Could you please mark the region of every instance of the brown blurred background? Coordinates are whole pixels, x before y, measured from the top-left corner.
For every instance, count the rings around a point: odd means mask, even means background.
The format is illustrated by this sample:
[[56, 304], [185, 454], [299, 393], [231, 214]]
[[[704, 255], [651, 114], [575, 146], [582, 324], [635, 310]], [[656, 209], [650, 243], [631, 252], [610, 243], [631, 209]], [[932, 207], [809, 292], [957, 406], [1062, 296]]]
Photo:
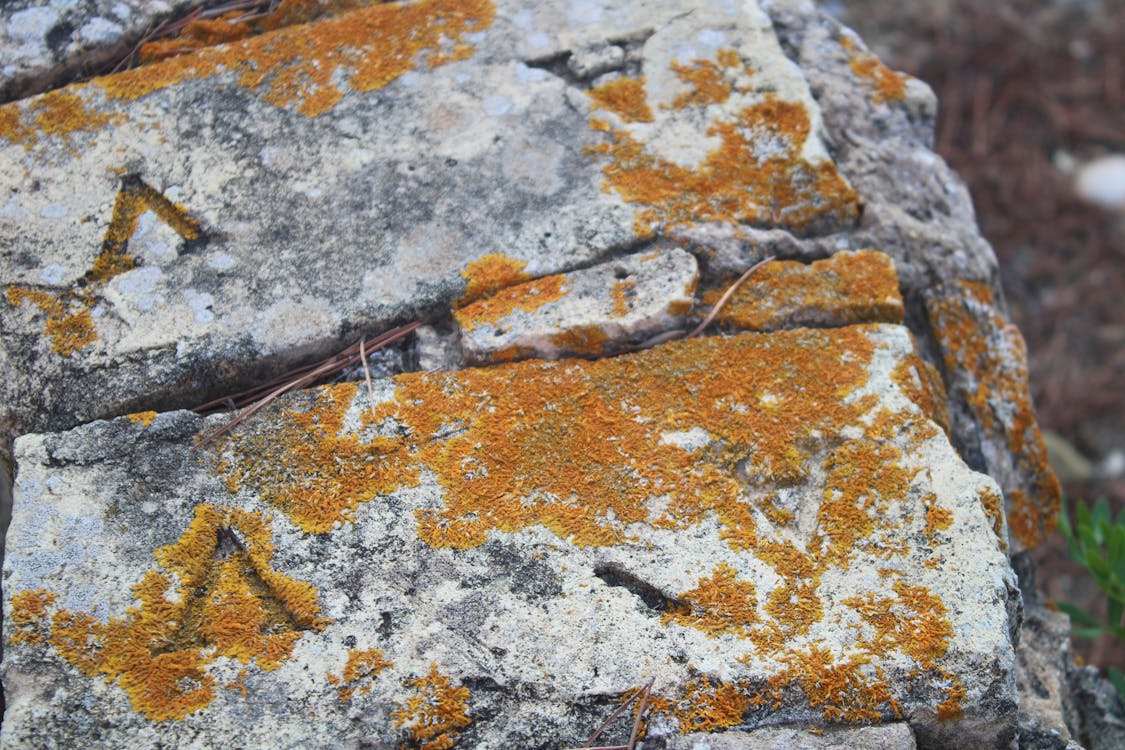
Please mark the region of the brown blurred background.
[[[969, 185], [983, 232], [996, 250], [1009, 311], [1028, 342], [1032, 391], [1054, 464], [1071, 500], [1107, 497], [1116, 513], [1125, 507], [1125, 206], [1101, 207], [1082, 197], [1083, 188], [1109, 164], [1110, 177], [1093, 192], [1107, 196], [1114, 186], [1113, 163], [1125, 171], [1125, 0], [837, 0], [823, 5], [857, 32], [887, 64], [929, 82], [939, 98], [939, 117], [936, 148]], [[1058, 533], [1035, 555], [1040, 564], [1039, 579], [1049, 597], [1075, 604], [1104, 617], [1104, 598], [1079, 566], [1072, 564]], [[1075, 640], [1074, 653], [1089, 663], [1125, 670], [1125, 643], [1105, 636], [1095, 642]]]

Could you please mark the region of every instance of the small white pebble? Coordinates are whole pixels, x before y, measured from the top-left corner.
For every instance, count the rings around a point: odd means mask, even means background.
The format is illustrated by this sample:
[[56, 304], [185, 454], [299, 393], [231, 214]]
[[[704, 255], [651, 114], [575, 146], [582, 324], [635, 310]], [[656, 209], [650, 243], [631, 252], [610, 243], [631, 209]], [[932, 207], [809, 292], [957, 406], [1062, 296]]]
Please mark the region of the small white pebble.
[[1089, 202], [1110, 211], [1125, 213], [1125, 154], [1112, 154], [1094, 160], [1082, 166], [1078, 171], [1075, 178], [1075, 190], [1080, 197]]

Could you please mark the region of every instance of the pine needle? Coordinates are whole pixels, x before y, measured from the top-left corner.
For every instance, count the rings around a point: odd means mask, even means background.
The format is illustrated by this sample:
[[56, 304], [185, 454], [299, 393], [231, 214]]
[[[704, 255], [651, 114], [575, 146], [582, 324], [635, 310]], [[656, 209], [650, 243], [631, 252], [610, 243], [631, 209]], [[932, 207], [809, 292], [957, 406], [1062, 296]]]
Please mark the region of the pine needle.
[[755, 271], [774, 260], [774, 256], [768, 256], [750, 267], [727, 289], [708, 315], [704, 319], [686, 338], [692, 338], [701, 334], [710, 324], [738, 289]]
[[[307, 386], [322, 378], [339, 372], [356, 363], [366, 341], [362, 339], [357, 343], [318, 364], [298, 368], [272, 381], [277, 386], [256, 401], [221, 428], [211, 433], [192, 446], [191, 451], [201, 448], [232, 429], [237, 425], [277, 398], [290, 391]], [[420, 326], [421, 322], [415, 322], [393, 329], [378, 336], [371, 340], [372, 351], [382, 348], [407, 336]], [[225, 403], [232, 398], [227, 396], [197, 407], [195, 411], [202, 411], [215, 405]], [[261, 393], [264, 387], [260, 386], [244, 393]]]

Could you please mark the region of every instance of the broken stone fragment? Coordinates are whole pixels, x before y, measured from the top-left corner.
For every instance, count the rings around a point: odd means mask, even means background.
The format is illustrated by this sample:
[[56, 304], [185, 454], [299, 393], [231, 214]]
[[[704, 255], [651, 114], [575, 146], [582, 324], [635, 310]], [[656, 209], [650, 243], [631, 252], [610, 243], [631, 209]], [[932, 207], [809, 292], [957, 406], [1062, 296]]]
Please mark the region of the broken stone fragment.
[[902, 326], [878, 324], [687, 340], [604, 360], [530, 361], [442, 373], [408, 373], [375, 383], [373, 403], [366, 388], [344, 383], [286, 397], [202, 452], [189, 449], [209, 423], [187, 412], [92, 423], [68, 432], [19, 438], [16, 505], [5, 569], [5, 747], [34, 747], [46, 735], [66, 746], [119, 747], [165, 742], [266, 747], [283, 735], [302, 747], [340, 747], [360, 736], [382, 746], [446, 738], [462, 747], [526, 747], [544, 739], [578, 745], [632, 691], [654, 679], [649, 739], [778, 723], [831, 727], [856, 722], [907, 721], [922, 747], [1000, 747], [1014, 732], [1013, 656], [1008, 613], [1015, 582], [981, 501], [996, 485], [964, 466], [941, 431], [900, 387], [894, 373], [915, 354], [909, 333]]
[[944, 369], [955, 441], [968, 462], [996, 478], [1004, 492], [1005, 510], [1014, 552], [1038, 546], [1054, 527], [1059, 510], [1061, 491], [1059, 483], [1050, 466], [1047, 450], [1036, 420], [1028, 386], [1026, 346], [1018, 330], [1001, 316], [990, 288], [982, 283], [963, 281], [929, 291], [926, 296], [926, 309]]
[[767, 728], [750, 731], [731, 731], [720, 734], [706, 734], [688, 735], [671, 739], [667, 746], [668, 750], [761, 750], [887, 750], [915, 750], [916, 745], [914, 737], [908, 725], [903, 723], [893, 723], [878, 727], [834, 728], [823, 730], [815, 727], [807, 728]]
[[[902, 323], [904, 309], [892, 258], [882, 253], [866, 250], [855, 252], [841, 252], [826, 259], [807, 264], [788, 261], [773, 261], [754, 272], [720, 310], [716, 320], [739, 330], [763, 331], [804, 326], [833, 326], [867, 322]], [[725, 290], [717, 288], [703, 296], [704, 305], [714, 305]]]
[[696, 260], [689, 253], [674, 247], [637, 253], [581, 270], [555, 275], [508, 287], [455, 311], [453, 316], [460, 332], [461, 350], [470, 363], [483, 363], [535, 357], [552, 360], [564, 356], [603, 356], [643, 343], [659, 334], [682, 329], [692, 307], [698, 276]]

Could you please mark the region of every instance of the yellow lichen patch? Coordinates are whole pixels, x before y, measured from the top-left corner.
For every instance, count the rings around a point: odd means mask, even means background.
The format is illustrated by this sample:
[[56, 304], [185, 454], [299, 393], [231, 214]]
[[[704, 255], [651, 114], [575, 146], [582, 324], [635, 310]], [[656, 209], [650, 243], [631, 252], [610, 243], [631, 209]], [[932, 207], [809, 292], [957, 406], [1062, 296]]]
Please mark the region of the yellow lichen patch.
[[87, 280], [103, 283], [136, 267], [136, 262], [127, 252], [127, 246], [130, 238], [136, 231], [139, 218], [146, 209], [150, 209], [185, 240], [193, 240], [199, 237], [202, 231], [202, 225], [189, 215], [184, 207], [172, 202], [135, 175], [129, 175], [124, 178], [116, 198], [112, 215], [100, 252], [87, 275]]
[[742, 722], [743, 717], [750, 707], [750, 699], [737, 685], [713, 681], [703, 676], [687, 683], [683, 697], [674, 707], [673, 713], [679, 721], [679, 728], [682, 733], [699, 732], [711, 732], [735, 726]]
[[962, 703], [965, 697], [965, 691], [960, 679], [943, 671], [943, 674], [950, 683], [946, 691], [947, 698], [936, 705], [936, 712], [940, 721], [954, 721], [963, 717]]
[[873, 676], [865, 676], [864, 669], [868, 664], [868, 656], [858, 656], [838, 663], [828, 650], [816, 645], [807, 650], [791, 652], [781, 658], [789, 665], [787, 670], [770, 682], [776, 696], [785, 684], [795, 683], [801, 687], [810, 706], [822, 708], [825, 720], [831, 722], [862, 723], [879, 722], [882, 718], [884, 705], [892, 712], [896, 707], [889, 685], [877, 669], [868, 667]]
[[1027, 376], [1026, 347], [1017, 329], [1002, 318], [996, 308], [991, 289], [984, 283], [961, 281], [952, 292], [928, 300], [927, 309], [935, 336], [941, 349], [951, 392], [966, 404], [985, 434], [1005, 442], [1022, 478], [1023, 486], [1003, 487], [1011, 532], [1024, 548], [1036, 547], [1053, 528], [1057, 518], [1061, 495], [1059, 483], [1049, 465], [1046, 447], [1039, 432], [1030, 398]]
[[628, 279], [623, 279], [615, 282], [612, 292], [613, 298], [613, 317], [622, 317], [628, 314], [631, 308], [631, 301], [635, 293], [635, 281]]
[[125, 415], [128, 420], [143, 427], [147, 427], [150, 426], [158, 415], [157, 411], [144, 411]]
[[43, 291], [10, 285], [5, 292], [9, 303], [15, 307], [20, 307], [26, 299], [36, 305], [45, 316], [44, 334], [50, 338], [52, 351], [66, 358], [93, 344], [98, 338], [88, 302], [64, 292], [57, 296]]
[[901, 451], [892, 445], [882, 445], [873, 441], [851, 441], [832, 451], [826, 463], [828, 474], [823, 498], [817, 515], [823, 537], [825, 559], [844, 565], [854, 548], [860, 547], [882, 520], [889, 505], [896, 501], [905, 501], [909, 485], [917, 471], [904, 468], [899, 462], [902, 457]]
[[[810, 116], [803, 104], [780, 100], [774, 94], [766, 94], [761, 101], [741, 108], [728, 119], [711, 119], [706, 134], [721, 143], [694, 168], [680, 165], [649, 152], [629, 128], [632, 120], [651, 118], [642, 81], [624, 78], [613, 81], [616, 105], [605, 105], [606, 93], [596, 89], [591, 93], [596, 105], [615, 110], [624, 122], [622, 130], [601, 119], [590, 120], [593, 131], [609, 133], [610, 141], [591, 147], [589, 152], [607, 157], [603, 169], [605, 190], [616, 192], [627, 202], [639, 205], [635, 230], [644, 237], [659, 229], [712, 221], [782, 225], [799, 229], [818, 217], [831, 217], [841, 221], [854, 221], [858, 215], [858, 197], [828, 160], [813, 164], [802, 156], [810, 131]], [[692, 88], [677, 100], [679, 108], [705, 108], [729, 93], [716, 69], [738, 63], [727, 50], [714, 67], [701, 60], [676, 72]]]
[[341, 702], [348, 702], [357, 694], [361, 696], [371, 691], [374, 678], [386, 669], [394, 666], [393, 662], [386, 660], [380, 649], [351, 649], [341, 678], [329, 672], [327, 676], [330, 683], [337, 686], [338, 695]]
[[947, 652], [953, 632], [944, 603], [925, 586], [911, 586], [898, 579], [894, 584], [895, 597], [879, 597], [872, 593], [849, 599], [845, 603], [857, 611], [873, 632], [872, 636], [864, 639], [871, 651], [877, 653], [897, 649], [915, 659], [922, 668], [934, 668], [937, 660]]
[[633, 79], [622, 77], [592, 89], [588, 92], [593, 101], [593, 106], [611, 111], [626, 122], [653, 122], [653, 114], [648, 104], [644, 88], [645, 78]]
[[[883, 253], [865, 250], [837, 254], [827, 259], [808, 264], [786, 261], [774, 261], [758, 269], [725, 304], [717, 317], [720, 322], [742, 330], [767, 330], [798, 325], [840, 325], [870, 322], [902, 323], [904, 309], [892, 260]], [[705, 305], [715, 305], [726, 288], [721, 287], [707, 292], [702, 299]]]
[[[231, 453], [222, 468], [233, 490], [246, 486], [281, 509], [306, 531], [325, 532], [374, 495], [417, 484], [419, 466], [433, 473], [444, 490], [444, 506], [418, 512], [419, 535], [430, 544], [465, 548], [479, 544], [490, 530], [510, 532], [539, 523], [582, 545], [619, 542], [627, 524], [648, 520], [648, 499], [667, 494], [672, 500], [658, 524], [685, 525], [715, 511], [724, 519], [734, 516], [742, 491], [736, 465], [747, 462], [758, 476], [798, 476], [806, 458], [801, 448], [814, 433], [833, 432], [859, 418], [866, 404], [845, 402], [846, 395], [863, 382], [874, 346], [863, 327], [827, 331], [801, 330], [761, 336], [681, 341], [653, 350], [606, 360], [531, 361], [454, 373], [411, 373], [395, 377], [395, 398], [364, 414], [376, 432], [343, 432], [343, 416], [355, 392], [355, 385], [327, 386], [291, 408], [276, 407], [258, 429], [244, 429], [225, 442]], [[704, 425], [723, 449], [703, 456], [663, 440], [664, 433]], [[765, 392], [788, 396], [785, 410], [761, 409], [760, 396]]]
[[67, 357], [93, 344], [98, 338], [92, 313], [98, 292], [111, 279], [136, 267], [136, 260], [127, 253], [127, 243], [137, 227], [137, 220], [146, 208], [150, 209], [185, 239], [196, 239], [202, 231], [201, 225], [180, 206], [171, 202], [133, 174], [124, 178], [115, 202], [113, 213], [101, 250], [84, 277], [85, 286], [52, 293], [18, 286], [9, 286], [6, 291], [7, 302], [16, 307], [20, 307], [25, 299], [35, 304], [45, 314], [44, 333], [51, 338], [53, 352]]
[[1000, 495], [988, 488], [982, 488], [978, 493], [978, 497], [987, 517], [992, 523], [992, 528], [998, 539], [1002, 549], [1007, 549], [1007, 543], [1003, 532], [1004, 524], [1003, 501]]
[[627, 202], [641, 205], [635, 229], [644, 236], [656, 230], [710, 221], [791, 226], [798, 229], [818, 217], [831, 216], [841, 221], [853, 221], [858, 215], [858, 199], [854, 190], [843, 181], [832, 162], [811, 163], [799, 156], [809, 132], [809, 115], [802, 105], [768, 97], [764, 102], [743, 108], [732, 121], [715, 121], [706, 133], [719, 139], [721, 146], [709, 153], [697, 168], [684, 167], [649, 153], [643, 144], [625, 130], [612, 130], [612, 142], [590, 147], [590, 152], [606, 156], [609, 162], [603, 167], [606, 188], [615, 191]]
[[935, 422], [948, 434], [950, 426], [947, 400], [944, 385], [935, 367], [916, 355], [912, 355], [899, 363], [892, 372], [891, 379], [903, 392], [927, 417]]
[[550, 302], [557, 301], [567, 294], [566, 279], [565, 275], [559, 274], [505, 288], [454, 311], [454, 318], [463, 330], [470, 331], [483, 324], [495, 323], [516, 310], [531, 312]]
[[341, 434], [344, 411], [357, 391], [353, 383], [317, 390], [313, 403], [306, 408], [285, 410], [271, 431], [242, 435], [232, 442], [233, 460], [227, 470], [228, 484], [233, 491], [242, 486], [253, 487], [260, 497], [286, 513], [294, 523], [310, 533], [328, 533], [335, 524], [348, 520], [356, 507], [380, 493], [415, 485], [418, 476], [401, 445], [390, 438], [376, 437], [366, 441], [353, 434]]
[[738, 75], [752, 75], [752, 68], [743, 65], [736, 51], [727, 47], [718, 51], [717, 60], [697, 59], [686, 65], [673, 61], [672, 68], [682, 82], [689, 85], [689, 91], [676, 97], [671, 104], [671, 108], [680, 109], [725, 103], [735, 90]]
[[438, 671], [436, 663], [432, 663], [428, 676], [408, 680], [408, 684], [415, 692], [392, 713], [395, 726], [408, 729], [410, 741], [409, 747], [419, 750], [447, 750], [454, 746], [457, 735], [472, 722], [468, 712], [469, 690], [463, 686], [454, 687], [450, 679]]
[[876, 88], [871, 97], [875, 102], [880, 103], [904, 99], [907, 77], [889, 68], [874, 55], [860, 49], [852, 39], [842, 36], [839, 41], [848, 53], [851, 69], [856, 75], [872, 82]]
[[925, 511], [925, 527], [924, 532], [933, 544], [937, 532], [946, 530], [952, 525], [953, 519], [952, 511], [939, 505], [937, 496], [933, 493], [927, 493], [922, 500]]
[[571, 356], [584, 356], [595, 357], [604, 353], [606, 345], [609, 341], [609, 336], [600, 325], [575, 327], [555, 334], [551, 337], [551, 344], [561, 351]]
[[[46, 607], [54, 600], [44, 600], [41, 592], [31, 592], [44, 604], [34, 616], [48, 633], [47, 640], [63, 658], [91, 678], [100, 675], [124, 689], [134, 709], [154, 720], [180, 719], [207, 706], [213, 696], [214, 679], [205, 671], [209, 662], [220, 656], [258, 664], [259, 669], [274, 670], [288, 657], [302, 630], [323, 628], [328, 622], [320, 617], [315, 588], [274, 571], [268, 564], [273, 552], [268, 525], [260, 514], [201, 504], [192, 523], [177, 543], [156, 550], [156, 558], [166, 571], [150, 570], [132, 590], [139, 603], [105, 624], [85, 614], [56, 610], [46, 627]], [[172, 599], [166, 593], [173, 587], [176, 593]]]
[[472, 262], [460, 273], [467, 283], [465, 294], [457, 301], [456, 306], [464, 306], [474, 301], [508, 287], [530, 280], [531, 276], [525, 272], [526, 263], [508, 257], [500, 253], [490, 253]]
[[737, 579], [737, 570], [725, 563], [717, 565], [710, 579], [700, 579], [698, 587], [683, 593], [679, 597], [687, 606], [684, 610], [665, 613], [664, 622], [672, 621], [698, 628], [712, 635], [724, 633], [745, 634], [748, 628], [758, 620], [756, 591], [754, 583]]
[[56, 594], [42, 589], [21, 591], [12, 597], [9, 622], [12, 631], [7, 640], [12, 644], [23, 643], [29, 645], [34, 645], [44, 642], [47, 636], [45, 617], [47, 608], [55, 602]]
[[411, 69], [417, 56], [429, 52], [427, 63], [464, 57], [463, 36], [491, 26], [495, 11], [492, 0], [421, 0], [413, 3], [392, 3], [375, 5], [316, 22], [282, 29], [217, 47], [212, 47], [93, 81], [112, 98], [135, 99], [184, 80], [205, 78], [227, 70], [237, 75], [239, 85], [261, 94], [266, 101], [279, 107], [291, 107], [312, 118], [334, 107], [342, 97], [341, 81], [354, 91], [367, 92], [381, 88]]
[[123, 122], [125, 118], [121, 114], [103, 112], [88, 108], [82, 97], [69, 88], [46, 93], [27, 102], [14, 102], [0, 107], [0, 137], [28, 148], [34, 146], [41, 137], [50, 136], [68, 138], [74, 133], [96, 131], [107, 125]]

